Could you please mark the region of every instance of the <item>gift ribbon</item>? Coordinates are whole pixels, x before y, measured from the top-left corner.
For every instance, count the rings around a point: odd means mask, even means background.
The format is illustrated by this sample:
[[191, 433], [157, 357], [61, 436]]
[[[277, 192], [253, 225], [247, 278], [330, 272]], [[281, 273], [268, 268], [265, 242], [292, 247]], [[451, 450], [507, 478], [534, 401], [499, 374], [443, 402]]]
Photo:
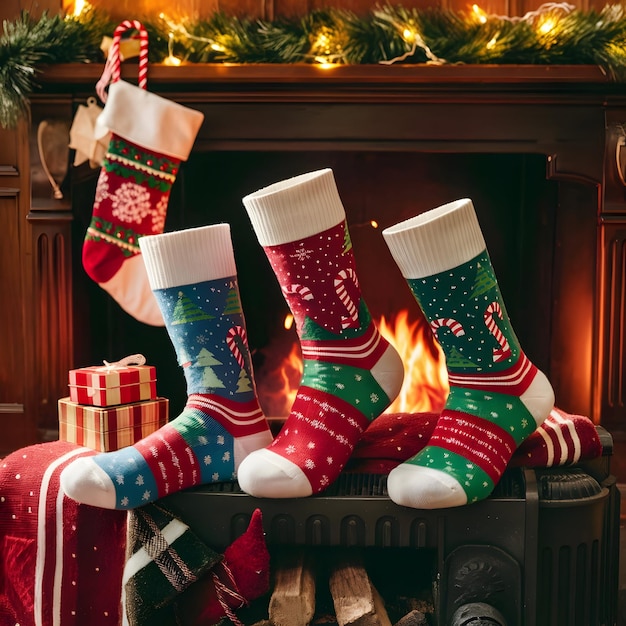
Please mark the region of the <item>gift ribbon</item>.
[[106, 104], [107, 96], [106, 87], [110, 84], [120, 80], [121, 72], [120, 47], [121, 35], [130, 28], [139, 31], [140, 47], [138, 71], [139, 87], [147, 90], [148, 53], [148, 35], [147, 31], [141, 22], [137, 20], [125, 20], [116, 27], [111, 45], [103, 73], [96, 86], [96, 91], [102, 102]]
[[[146, 363], [146, 359], [144, 355], [140, 354], [135, 354], [124, 357], [124, 358], [114, 362], [110, 362], [103, 360], [104, 365], [93, 369], [97, 372], [103, 372], [110, 373], [120, 369], [124, 369], [130, 366], [141, 366]], [[85, 389], [88, 397], [94, 397], [99, 389], [94, 385], [86, 385]]]

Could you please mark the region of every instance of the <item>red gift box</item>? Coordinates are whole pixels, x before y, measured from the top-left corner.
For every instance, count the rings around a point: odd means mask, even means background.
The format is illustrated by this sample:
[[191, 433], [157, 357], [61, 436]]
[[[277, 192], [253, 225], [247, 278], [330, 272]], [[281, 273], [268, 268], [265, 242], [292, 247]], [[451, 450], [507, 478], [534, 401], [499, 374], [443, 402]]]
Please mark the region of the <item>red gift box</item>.
[[153, 400], [111, 407], [96, 407], [77, 403], [68, 398], [63, 398], [58, 401], [59, 435], [60, 440], [85, 446], [101, 452], [113, 451], [133, 444], [154, 432], [168, 422], [169, 399], [159, 397]]
[[87, 367], [69, 371], [69, 388], [71, 401], [81, 404], [104, 407], [130, 403], [147, 400], [153, 400], [157, 397], [156, 388], [156, 367], [145, 365], [145, 358], [140, 355], [135, 355], [112, 364], [107, 363], [103, 366]]

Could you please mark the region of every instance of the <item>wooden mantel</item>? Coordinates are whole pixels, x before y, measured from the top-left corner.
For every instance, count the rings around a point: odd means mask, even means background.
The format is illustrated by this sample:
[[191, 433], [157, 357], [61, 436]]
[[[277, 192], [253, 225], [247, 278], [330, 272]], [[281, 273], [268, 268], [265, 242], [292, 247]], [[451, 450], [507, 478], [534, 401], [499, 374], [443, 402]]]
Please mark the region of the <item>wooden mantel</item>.
[[[556, 365], [551, 376], [571, 390], [582, 410], [613, 429], [621, 424], [626, 378], [620, 362], [626, 343], [624, 311], [620, 308], [626, 236], [626, 194], [617, 172], [615, 154], [626, 120], [626, 88], [594, 66], [483, 66], [443, 65], [339, 66], [326, 69], [309, 65], [150, 65], [149, 89], [203, 111], [206, 119], [196, 142], [198, 150], [390, 150], [450, 152], [536, 153], [547, 155], [547, 176], [556, 180], [576, 180], [591, 190], [583, 218], [592, 223], [593, 259], [576, 257], [576, 236], [565, 236], [573, 264], [559, 275], [558, 306], [584, 307], [593, 325], [578, 330], [577, 345], [568, 348], [570, 329], [555, 328], [552, 340], [581, 366], [574, 371]], [[41, 184], [41, 165], [34, 149], [37, 127], [44, 118], [71, 122], [77, 106], [93, 95], [102, 67], [91, 64], [66, 64], [41, 68], [31, 100], [30, 118], [15, 129], [0, 129], [0, 228], [6, 236], [0, 249], [0, 288], [5, 295], [0, 340], [4, 355], [0, 362], [0, 449], [5, 452], [37, 441], [46, 430], [55, 429], [57, 399], [66, 394], [67, 370], [79, 364], [85, 323], [73, 271], [72, 248], [72, 199], [51, 200], [49, 187]], [[123, 65], [123, 78], [133, 81], [137, 69], [130, 63]], [[589, 288], [596, 294], [583, 302], [580, 293]]]

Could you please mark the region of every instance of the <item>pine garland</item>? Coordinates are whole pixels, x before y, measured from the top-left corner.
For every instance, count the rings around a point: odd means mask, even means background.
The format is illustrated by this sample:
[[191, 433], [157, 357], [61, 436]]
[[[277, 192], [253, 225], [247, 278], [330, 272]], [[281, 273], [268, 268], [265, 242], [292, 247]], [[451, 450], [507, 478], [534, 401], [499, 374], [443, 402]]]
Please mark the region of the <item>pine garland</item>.
[[48, 63], [102, 61], [102, 54], [99, 49], [103, 33], [111, 31], [111, 23], [90, 11], [76, 18], [50, 17], [45, 13], [39, 21], [33, 20], [28, 12], [24, 12], [15, 22], [3, 21], [3, 35], [0, 39], [0, 125], [10, 127], [14, 125], [27, 108], [28, 99], [36, 84], [36, 74], [40, 65]]
[[[473, 12], [456, 12], [440, 9], [408, 9], [394, 5], [378, 6], [363, 17], [342, 9], [317, 10], [299, 19], [253, 20], [231, 17], [219, 12], [204, 20], [175, 22], [163, 17], [141, 19], [150, 36], [150, 62], [159, 63], [173, 56], [186, 63], [265, 63], [412, 64], [433, 63], [554, 65], [559, 64], [589, 64], [601, 66], [615, 81], [626, 79], [626, 11], [621, 4], [608, 5], [602, 10], [581, 11], [570, 5], [551, 3], [520, 18], [483, 14], [475, 5]], [[111, 36], [116, 24], [99, 11], [88, 9], [76, 17], [49, 16], [45, 14], [36, 22], [26, 11], [14, 22], [5, 21], [0, 39], [0, 126], [12, 127], [27, 108], [29, 96], [37, 86], [36, 76], [43, 64], [104, 61], [100, 47], [103, 36]]]

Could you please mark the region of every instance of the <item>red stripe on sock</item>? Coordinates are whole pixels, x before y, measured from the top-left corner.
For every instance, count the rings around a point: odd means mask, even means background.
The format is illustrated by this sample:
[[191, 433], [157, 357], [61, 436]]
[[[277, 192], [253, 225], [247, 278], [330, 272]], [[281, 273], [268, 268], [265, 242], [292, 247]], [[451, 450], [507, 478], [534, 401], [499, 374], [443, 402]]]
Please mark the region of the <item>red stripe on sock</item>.
[[469, 374], [449, 373], [449, 385], [472, 389], [489, 390], [496, 392], [519, 397], [525, 392], [532, 382], [538, 370], [534, 364], [522, 352], [517, 362], [510, 367], [502, 371], [477, 374]]
[[135, 444], [135, 448], [139, 451], [148, 465], [153, 475], [157, 485], [159, 498], [195, 485], [199, 484], [201, 477], [198, 461], [189, 445], [176, 429], [171, 424], [167, 424], [158, 431]]
[[199, 410], [220, 424], [234, 437], [241, 437], [267, 431], [266, 419], [258, 404], [257, 400], [253, 399], [248, 402], [237, 402], [214, 395], [204, 394], [190, 394], [187, 401], [186, 408]]
[[331, 341], [305, 340], [301, 341], [302, 355], [304, 359], [321, 361], [358, 367], [371, 370], [381, 357], [387, 348], [388, 345], [372, 322], [363, 334], [355, 338], [348, 338]]
[[369, 424], [369, 420], [350, 404], [332, 395], [307, 387], [300, 387], [289, 417], [278, 436], [268, 448], [297, 465], [307, 477], [314, 493], [320, 492], [336, 479], [350, 457], [354, 448], [362, 433]]
[[517, 446], [513, 438], [509, 433], [493, 423], [485, 419], [465, 413], [457, 411], [444, 410], [439, 419], [436, 427], [430, 440], [429, 445], [437, 446], [458, 454], [476, 465], [489, 475], [494, 482], [498, 482]]

